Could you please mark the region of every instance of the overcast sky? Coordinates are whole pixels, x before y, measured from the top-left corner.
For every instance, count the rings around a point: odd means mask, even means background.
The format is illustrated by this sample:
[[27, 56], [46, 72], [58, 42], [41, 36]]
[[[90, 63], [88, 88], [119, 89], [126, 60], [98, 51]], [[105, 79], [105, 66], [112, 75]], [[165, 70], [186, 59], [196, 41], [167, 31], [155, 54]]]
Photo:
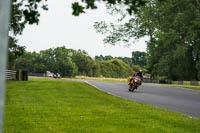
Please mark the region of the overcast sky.
[[131, 51], [146, 51], [146, 47], [145, 42], [146, 38], [141, 39], [131, 46], [129, 47], [124, 47], [123, 45], [119, 46], [112, 46], [108, 44], [104, 44], [103, 41], [104, 36], [96, 33], [95, 29], [93, 27], [94, 22], [104, 20], [108, 21], [112, 21], [115, 17], [110, 16], [106, 11], [104, 4], [100, 4], [97, 10], [88, 11], [84, 14], [81, 14], [78, 18], [71, 15], [72, 12], [70, 0], [59, 0], [59, 2], [55, 0], [48, 0], [48, 4], [49, 10], [47, 11], [42, 11], [41, 14], [39, 25], [27, 26], [24, 31], [22, 35], [18, 37], [20, 45], [26, 46], [27, 51], [35, 51], [39, 52], [40, 50], [44, 50], [49, 48], [53, 48], [64, 45], [66, 48], [70, 48], [78, 50], [79, 49], [87, 51], [89, 55], [93, 57], [96, 55], [110, 55], [116, 57], [131, 57]]

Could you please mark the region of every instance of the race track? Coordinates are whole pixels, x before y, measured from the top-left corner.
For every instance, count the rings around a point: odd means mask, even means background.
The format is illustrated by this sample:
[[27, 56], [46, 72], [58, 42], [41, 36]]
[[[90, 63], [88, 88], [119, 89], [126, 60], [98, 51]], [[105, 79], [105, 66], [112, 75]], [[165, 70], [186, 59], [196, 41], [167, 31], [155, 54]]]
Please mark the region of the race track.
[[90, 84], [101, 90], [114, 95], [122, 97], [127, 99], [136, 101], [148, 104], [150, 104], [163, 108], [183, 113], [192, 117], [200, 118], [200, 91], [198, 90], [193, 90], [184, 88], [172, 87], [165, 87], [158, 84], [143, 83], [143, 85], [138, 88], [139, 89], [134, 92], [129, 92], [128, 89], [128, 85], [125, 83], [116, 83], [106, 82], [86, 81]]

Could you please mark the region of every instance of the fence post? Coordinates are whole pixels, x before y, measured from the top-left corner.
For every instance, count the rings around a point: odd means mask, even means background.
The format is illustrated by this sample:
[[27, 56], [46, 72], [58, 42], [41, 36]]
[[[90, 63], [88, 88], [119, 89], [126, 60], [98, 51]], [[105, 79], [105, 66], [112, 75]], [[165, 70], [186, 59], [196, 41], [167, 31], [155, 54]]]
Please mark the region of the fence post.
[[3, 131], [3, 114], [4, 98], [5, 88], [4, 90], [5, 84], [5, 71], [7, 59], [7, 55], [8, 39], [8, 29], [10, 13], [10, 0], [0, 0], [0, 22], [1, 20], [0, 27], [0, 133], [4, 132]]

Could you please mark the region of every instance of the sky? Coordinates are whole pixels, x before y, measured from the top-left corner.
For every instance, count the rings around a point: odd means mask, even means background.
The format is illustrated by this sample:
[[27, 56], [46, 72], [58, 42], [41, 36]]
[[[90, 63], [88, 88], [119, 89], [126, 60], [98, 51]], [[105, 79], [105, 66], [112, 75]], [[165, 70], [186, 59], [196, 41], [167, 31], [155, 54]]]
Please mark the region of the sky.
[[103, 42], [104, 36], [100, 34], [96, 33], [95, 29], [93, 28], [94, 22], [98, 21], [102, 21], [104, 20], [110, 22], [117, 18], [116, 16], [112, 16], [107, 13], [105, 7], [103, 3], [98, 4], [98, 9], [94, 10], [87, 10], [85, 14], [81, 14], [80, 16], [76, 17], [72, 15], [71, 0], [59, 0], [59, 3], [55, 0], [48, 0], [47, 4], [48, 4], [49, 11], [41, 11], [40, 21], [38, 25], [27, 25], [22, 35], [18, 36], [19, 41], [19, 45], [26, 46], [26, 51], [34, 51], [39, 52], [40, 50], [44, 50], [49, 48], [53, 48], [61, 46], [65, 46], [67, 48], [71, 48], [77, 50], [79, 49], [84, 50], [91, 56], [94, 57], [97, 55], [110, 55], [114, 57], [131, 57], [132, 51], [146, 51], [145, 41], [149, 39], [143, 38], [137, 41], [132, 45], [126, 48], [123, 44], [116, 46], [112, 46]]

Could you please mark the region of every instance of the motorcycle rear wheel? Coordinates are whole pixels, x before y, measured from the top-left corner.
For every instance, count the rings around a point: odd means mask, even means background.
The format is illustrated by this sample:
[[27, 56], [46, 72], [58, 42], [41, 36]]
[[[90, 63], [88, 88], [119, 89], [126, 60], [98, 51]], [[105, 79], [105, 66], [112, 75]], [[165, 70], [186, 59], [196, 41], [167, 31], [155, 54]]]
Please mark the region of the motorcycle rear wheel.
[[134, 86], [131, 87], [130, 85], [128, 90], [131, 92], [133, 92], [135, 90]]
[[135, 92], [133, 91], [137, 89], [137, 86], [133, 86], [132, 88], [132, 92]]
[[133, 86], [129, 85], [129, 89], [128, 89], [131, 93]]

